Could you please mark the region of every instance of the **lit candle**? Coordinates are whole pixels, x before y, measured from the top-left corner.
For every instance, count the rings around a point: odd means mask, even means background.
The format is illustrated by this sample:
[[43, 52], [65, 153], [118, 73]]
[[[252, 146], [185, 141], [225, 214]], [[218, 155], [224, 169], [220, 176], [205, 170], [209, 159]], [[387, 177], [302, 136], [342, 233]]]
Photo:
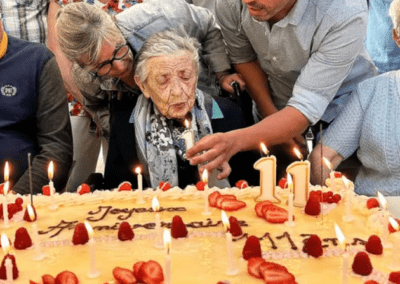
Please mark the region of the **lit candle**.
[[202, 176], [202, 180], [205, 184], [204, 189], [204, 210], [202, 213], [202, 215], [210, 215], [211, 213], [209, 210], [209, 203], [208, 198], [209, 194], [208, 179], [208, 171], [206, 170], [204, 170]]
[[393, 258], [392, 264], [389, 268], [396, 271], [400, 269], [399, 265], [398, 264], [398, 260], [399, 254], [398, 256], [399, 248], [399, 236], [398, 238], [399, 225], [395, 219], [391, 217], [389, 217], [389, 221], [391, 225], [396, 232], [394, 233], [393, 234], [393, 242], [392, 260]]
[[310, 179], [310, 161], [303, 161], [303, 156], [297, 148], [294, 148], [294, 152], [300, 160], [292, 163], [287, 167], [286, 172], [292, 175], [293, 181], [294, 206], [299, 207], [304, 207], [306, 204], [308, 196]]
[[93, 237], [94, 233], [92, 228], [90, 224], [86, 221], [84, 221], [85, 226], [88, 232], [89, 238], [88, 245], [89, 245], [90, 265], [90, 269], [87, 275], [90, 278], [97, 278], [100, 274], [96, 267], [95, 248], [95, 241]]
[[135, 170], [135, 171], [137, 175], [137, 180], [138, 186], [139, 196], [136, 202], [138, 204], [144, 204], [145, 202], [143, 196], [143, 184], [141, 172], [141, 168], [139, 167], [138, 166]]
[[280, 203], [280, 200], [275, 196], [276, 182], [276, 157], [272, 155], [270, 157], [268, 154], [269, 152], [265, 144], [261, 142], [260, 145], [261, 149], [266, 156], [261, 158], [254, 164], [254, 168], [260, 171], [260, 195], [254, 200], [259, 201], [263, 201], [268, 200], [274, 203]]
[[171, 235], [169, 230], [168, 229], [164, 229], [164, 233], [163, 238], [164, 242], [164, 246], [166, 250], [165, 267], [166, 275], [165, 280], [165, 284], [171, 284], [171, 257], [170, 253], [171, 245]]
[[330, 180], [331, 182], [330, 187], [332, 192], [334, 192], [336, 189], [335, 181], [335, 177], [333, 169], [333, 165], [331, 164], [327, 158], [323, 157], [323, 160], [325, 164], [326, 164], [330, 171]]
[[54, 172], [54, 168], [53, 161], [50, 161], [48, 169], [49, 187], [50, 188], [51, 204], [48, 209], [55, 210], [59, 207], [58, 206], [55, 202], [55, 196], [54, 198], [55, 191], [54, 184], [52, 180], [53, 178]]
[[224, 227], [226, 233], [226, 237], [228, 256], [228, 268], [226, 272], [226, 274], [232, 276], [238, 274], [238, 269], [235, 268], [234, 261], [233, 253], [232, 234], [230, 233], [229, 226], [229, 220], [224, 210], [221, 211], [221, 216]]
[[354, 216], [351, 215], [351, 205], [352, 193], [349, 187], [350, 181], [344, 176], [342, 176], [343, 182], [345, 186], [346, 192], [346, 205], [345, 203], [346, 209], [346, 215], [342, 217], [343, 221], [348, 222], [350, 222], [354, 220]]
[[390, 248], [393, 246], [392, 245], [388, 240], [389, 233], [388, 229], [389, 221], [389, 215], [390, 215], [387, 209], [388, 209], [388, 204], [386, 200], [382, 194], [378, 191], [378, 198], [381, 208], [383, 211], [383, 216], [384, 220], [383, 225], [383, 229], [382, 244], [384, 248]]
[[154, 245], [155, 247], [159, 249], [163, 249], [164, 247], [163, 245], [161, 225], [160, 216], [159, 209], [160, 211], [160, 205], [158, 200], [156, 196], [154, 196], [152, 200], [152, 208], [155, 213], [155, 225], [156, 241]]
[[293, 184], [292, 179], [290, 174], [288, 172], [287, 176], [287, 180], [289, 191], [290, 191], [288, 197], [288, 205], [289, 209], [288, 214], [288, 221], [285, 222], [285, 225], [291, 227], [292, 227], [296, 224], [295, 223], [293, 220], [293, 201], [294, 197], [293, 190]]
[[6, 234], [2, 233], [1, 238], [1, 245], [3, 250], [5, 254], [5, 258], [6, 278], [6, 282], [9, 284], [15, 283], [13, 281], [13, 266], [11, 258], [7, 256], [9, 256], [10, 245], [8, 237], [7, 238]]
[[194, 146], [194, 134], [193, 129], [190, 128], [190, 124], [188, 120], [185, 120], [185, 124], [186, 130], [182, 133], [181, 138], [184, 139], [185, 143], [185, 145], [186, 151], [190, 149], [190, 148]]
[[39, 240], [38, 232], [36, 222], [34, 222], [35, 218], [35, 215], [32, 206], [28, 202], [27, 207], [27, 211], [29, 215], [30, 220], [32, 221], [31, 226], [34, 243], [36, 254], [33, 259], [36, 261], [40, 261], [40, 260], [44, 259], [45, 256], [41, 251]]
[[346, 284], [347, 283], [348, 273], [348, 261], [349, 255], [347, 251], [346, 244], [345, 240], [346, 241], [345, 237], [342, 232], [338, 225], [335, 223], [334, 225], [337, 238], [341, 246], [343, 247], [344, 251], [343, 256], [342, 275], [342, 284]]
[[4, 227], [9, 227], [8, 209], [8, 204], [7, 197], [9, 186], [9, 181], [7, 180], [4, 185], [3, 192], [4, 192], [3, 205], [3, 213]]

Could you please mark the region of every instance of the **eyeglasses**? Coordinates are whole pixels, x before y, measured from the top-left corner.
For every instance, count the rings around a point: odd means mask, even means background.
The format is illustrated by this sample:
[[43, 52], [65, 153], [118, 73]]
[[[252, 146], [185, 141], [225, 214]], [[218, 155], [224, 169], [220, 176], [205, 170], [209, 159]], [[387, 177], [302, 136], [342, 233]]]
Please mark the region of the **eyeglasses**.
[[129, 52], [129, 48], [128, 44], [125, 43], [125, 44], [118, 46], [114, 52], [112, 59], [107, 61], [103, 62], [97, 70], [96, 72], [88, 72], [92, 75], [93, 79], [94, 79], [106, 76], [111, 70], [112, 69], [112, 65], [115, 60], [120, 60], [124, 58], [128, 53]]

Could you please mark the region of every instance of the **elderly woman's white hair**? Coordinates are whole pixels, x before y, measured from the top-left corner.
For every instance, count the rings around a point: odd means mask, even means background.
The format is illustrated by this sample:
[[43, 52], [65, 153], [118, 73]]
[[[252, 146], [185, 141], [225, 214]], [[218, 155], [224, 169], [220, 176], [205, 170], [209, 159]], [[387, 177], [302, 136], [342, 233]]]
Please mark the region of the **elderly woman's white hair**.
[[391, 18], [393, 24], [393, 28], [395, 31], [397, 36], [400, 37], [400, 0], [393, 0], [393, 1], [390, 6], [389, 11], [389, 15]]
[[156, 33], [146, 40], [136, 56], [135, 70], [135, 74], [143, 84], [145, 84], [148, 76], [147, 65], [148, 60], [153, 57], [173, 55], [185, 51], [189, 53], [195, 66], [196, 76], [198, 76], [200, 70], [199, 57], [200, 44], [198, 43], [197, 39], [190, 37], [182, 30], [176, 31], [165, 31]]

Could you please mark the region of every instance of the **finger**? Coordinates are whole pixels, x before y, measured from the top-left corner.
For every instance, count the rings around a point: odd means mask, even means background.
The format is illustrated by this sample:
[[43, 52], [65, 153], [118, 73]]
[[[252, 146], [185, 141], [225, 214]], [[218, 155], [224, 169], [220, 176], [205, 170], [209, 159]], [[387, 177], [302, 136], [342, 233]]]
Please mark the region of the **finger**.
[[217, 175], [217, 179], [220, 180], [228, 177], [231, 172], [232, 171], [230, 166], [229, 163], [225, 162], [222, 166], [222, 171]]
[[222, 168], [222, 165], [226, 162], [220, 155], [219, 157], [213, 160], [206, 164], [202, 165], [199, 169], [199, 170], [201, 173], [205, 170], [207, 169], [208, 172], [210, 172], [215, 169]]
[[206, 163], [213, 160], [217, 157], [218, 157], [218, 152], [213, 149], [212, 149], [208, 151], [207, 151], [200, 155], [196, 156], [193, 157], [189, 159], [191, 165], [196, 165], [204, 163]]
[[187, 158], [189, 159], [202, 152], [208, 150], [213, 146], [214, 136], [215, 135], [207, 135], [198, 141], [194, 146], [189, 149], [186, 153]]

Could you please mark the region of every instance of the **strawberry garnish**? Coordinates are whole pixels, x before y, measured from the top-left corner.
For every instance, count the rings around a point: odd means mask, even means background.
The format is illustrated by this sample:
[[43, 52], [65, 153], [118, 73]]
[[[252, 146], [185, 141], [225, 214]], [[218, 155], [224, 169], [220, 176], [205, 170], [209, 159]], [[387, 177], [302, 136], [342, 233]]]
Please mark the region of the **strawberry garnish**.
[[23, 203], [23, 199], [19, 197], [17, 199], [16, 197], [15, 204], [18, 205], [22, 205]]
[[248, 237], [245, 244], [243, 248], [242, 254], [244, 259], [247, 260], [254, 257], [261, 257], [262, 253], [261, 251], [261, 247], [259, 239], [255, 236], [252, 236]]
[[204, 190], [206, 183], [204, 181], [200, 181], [196, 183], [196, 186], [197, 190], [201, 191], [205, 191]]
[[221, 193], [221, 195], [217, 197], [216, 202], [216, 207], [220, 209], [221, 209], [222, 205], [222, 202], [226, 200], [235, 200], [237, 199], [236, 196], [232, 195], [228, 195], [226, 194], [222, 195]]
[[139, 278], [144, 282], [147, 284], [159, 284], [163, 282], [164, 281], [164, 277], [162, 268], [158, 262], [151, 260], [149, 260], [142, 265], [139, 270]]
[[63, 271], [56, 276], [55, 280], [55, 284], [78, 284], [79, 282], [77, 277], [73, 272], [69, 271]]
[[16, 231], [15, 236], [14, 247], [17, 249], [22, 250], [32, 246], [32, 241], [26, 228], [22, 227]]
[[244, 189], [244, 188], [248, 187], [248, 182], [244, 180], [240, 180], [238, 181], [237, 181], [235, 185], [236, 185], [236, 187], [240, 189]]
[[145, 262], [143, 261], [139, 261], [135, 263], [133, 267], [133, 273], [139, 283], [140, 282], [143, 280], [139, 277], [139, 271], [141, 267]]
[[224, 200], [221, 205], [221, 209], [225, 210], [226, 211], [236, 211], [241, 209], [245, 207], [246, 207], [246, 203], [242, 201], [236, 200]]
[[159, 183], [159, 187], [162, 191], [166, 191], [170, 189], [171, 188], [171, 184], [169, 182], [165, 182], [161, 181]]
[[265, 218], [269, 223], [273, 223], [276, 224], [280, 223], [280, 224], [285, 222], [288, 221], [288, 211], [278, 206], [274, 205], [275, 206], [269, 206], [267, 211], [265, 213]]
[[[29, 280], [29, 284], [40, 284], [42, 283], [35, 282], [31, 280]], [[44, 282], [43, 284], [45, 284]]]
[[335, 171], [334, 173], [334, 177], [337, 178], [342, 178], [342, 174], [339, 172]]
[[[364, 283], [365, 284], [378, 284], [380, 283], [374, 280], [369, 280]], [[396, 281], [395, 283], [397, 284]]]
[[185, 224], [180, 216], [176, 215], [175, 215], [172, 220], [171, 231], [171, 236], [174, 238], [184, 238], [187, 236], [188, 232]]
[[257, 277], [255, 278], [260, 278], [263, 276], [261, 276], [259, 268], [261, 264], [267, 262], [261, 257], [251, 257], [248, 261], [247, 267], [248, 269], [248, 273], [252, 276]]
[[75, 227], [72, 241], [74, 245], [83, 244], [87, 243], [89, 240], [89, 238], [87, 230], [84, 224], [82, 223], [78, 223]]
[[381, 255], [383, 251], [383, 248], [381, 240], [377, 235], [371, 235], [368, 240], [365, 246], [367, 252], [377, 255]]
[[43, 284], [55, 284], [55, 278], [52, 276], [48, 274], [44, 274], [46, 275], [42, 275], [42, 280]]
[[333, 192], [331, 191], [326, 191], [328, 192], [324, 192], [323, 195], [323, 202], [328, 202], [328, 199], [331, 197], [333, 197]]
[[332, 199], [334, 203], [338, 203], [341, 199], [341, 195], [339, 194], [334, 194], [332, 197]]
[[242, 235], [243, 233], [240, 225], [236, 217], [230, 216], [229, 219], [230, 227], [229, 225], [229, 230], [232, 235], [232, 236], [237, 237]]
[[6, 275], [6, 271], [5, 262], [7, 258], [11, 259], [12, 264], [13, 268], [12, 270], [13, 272], [13, 279], [17, 279], [19, 275], [19, 270], [18, 270], [15, 258], [15, 256], [10, 254], [6, 254], [3, 259], [1, 264], [0, 271], [0, 279], [6, 280], [7, 279]]
[[32, 208], [34, 213], [34, 217], [32, 221], [29, 215], [28, 210], [26, 209], [24, 214], [23, 219], [28, 222], [32, 222], [37, 220], [37, 215], [35, 207], [32, 204], [31, 206]]
[[319, 215], [321, 211], [321, 207], [320, 203], [319, 198], [310, 196], [306, 204], [305, 209], [305, 213], [312, 216], [317, 216]]
[[134, 238], [134, 233], [132, 229], [132, 228], [128, 222], [124, 221], [119, 226], [118, 234], [118, 238], [120, 241], [124, 241], [131, 240]]
[[366, 276], [370, 275], [373, 269], [372, 266], [370, 259], [367, 253], [365, 252], [358, 252], [355, 257], [352, 265], [352, 269], [354, 273], [364, 276]]
[[257, 203], [255, 207], [255, 211], [257, 216], [263, 218], [264, 216], [263, 212], [262, 211], [263, 206], [266, 205], [270, 205], [274, 204], [270, 201], [266, 200], [267, 201], [262, 201]]
[[123, 183], [119, 184], [118, 189], [118, 191], [131, 191], [132, 189], [131, 183], [129, 182], [121, 182]]
[[77, 192], [81, 195], [88, 193], [92, 192], [90, 190], [90, 186], [88, 184], [84, 183], [83, 183], [78, 187]]
[[320, 202], [324, 201], [323, 200], [323, 195], [321, 190], [314, 190], [316, 191], [311, 191], [309, 195], [309, 198], [314, 198], [318, 200]]
[[290, 273], [287, 270], [284, 266], [275, 263], [269, 262], [265, 262], [260, 265], [259, 270], [260, 270], [260, 274], [266, 283], [283, 284], [295, 284], [295, 277]]
[[366, 203], [367, 208], [370, 209], [375, 208], [379, 208], [380, 206], [379, 201], [375, 198], [369, 198]]
[[287, 178], [284, 178], [284, 177], [280, 179], [278, 183], [278, 186], [282, 188], [283, 189], [288, 187], [287, 180]]
[[50, 189], [49, 185], [46, 185], [42, 187], [42, 191], [43, 195], [50, 196]]
[[134, 284], [136, 283], [136, 279], [132, 271], [131, 270], [119, 267], [115, 267], [117, 268], [114, 268], [112, 273], [113, 273], [114, 278], [121, 284]]
[[320, 238], [316, 235], [311, 235], [305, 242], [303, 249], [303, 252], [307, 253], [307, 254], [317, 258], [323, 255], [322, 242]]
[[219, 191], [215, 191], [209, 195], [208, 198], [209, 203], [210, 207], [216, 207], [217, 203], [217, 198], [221, 195]]
[[0, 185], [0, 194], [4, 194], [4, 185], [6, 184], [2, 183]]
[[389, 280], [391, 283], [400, 284], [400, 271], [395, 271], [397, 272], [391, 272], [389, 276]]

